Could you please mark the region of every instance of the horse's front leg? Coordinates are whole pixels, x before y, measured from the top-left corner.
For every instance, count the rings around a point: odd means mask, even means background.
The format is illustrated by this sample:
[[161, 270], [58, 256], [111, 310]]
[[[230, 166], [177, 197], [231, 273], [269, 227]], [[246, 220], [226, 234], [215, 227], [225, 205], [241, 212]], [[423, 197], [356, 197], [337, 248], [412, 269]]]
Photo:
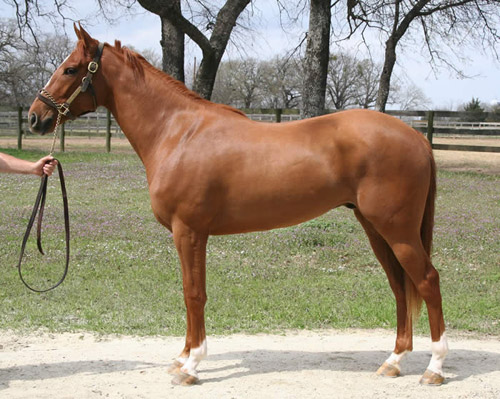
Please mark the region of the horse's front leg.
[[187, 312], [186, 321], [187, 326], [186, 327], [186, 334], [185, 345], [182, 351], [178, 357], [174, 360], [173, 364], [169, 367], [168, 372], [169, 374], [176, 375], [180, 374], [180, 370], [184, 365], [188, 359], [190, 354], [191, 347], [191, 343], [190, 324], [189, 312]]
[[197, 370], [199, 363], [207, 354], [207, 349], [204, 320], [204, 308], [206, 301], [206, 247], [208, 234], [198, 232], [178, 220], [172, 227], [174, 239], [181, 263], [185, 304], [187, 309], [187, 331], [185, 348], [171, 370], [175, 370], [176, 375], [172, 381], [173, 384], [188, 385], [196, 384], [199, 380]]

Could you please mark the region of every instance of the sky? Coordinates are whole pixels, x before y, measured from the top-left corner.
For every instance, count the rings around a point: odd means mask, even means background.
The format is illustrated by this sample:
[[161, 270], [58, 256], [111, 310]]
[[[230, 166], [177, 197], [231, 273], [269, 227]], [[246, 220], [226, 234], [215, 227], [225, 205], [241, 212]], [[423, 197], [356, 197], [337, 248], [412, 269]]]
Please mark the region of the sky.
[[[500, 62], [490, 54], [469, 50], [468, 60], [459, 62], [457, 66], [470, 78], [459, 78], [448, 68], [442, 67], [434, 71], [417, 48], [410, 48], [403, 53], [398, 52], [398, 63], [395, 69], [396, 74], [407, 77], [424, 92], [431, 102], [427, 108], [442, 109], [456, 109], [473, 98], [479, 98], [482, 103], [489, 104], [500, 100]], [[268, 59], [292, 50], [299, 44], [307, 30], [308, 22], [306, 15], [292, 28], [288, 27], [285, 33], [279, 21], [279, 12], [275, 1], [257, 0], [251, 11], [252, 21], [257, 23], [250, 30], [239, 35], [238, 45], [229, 45], [224, 59], [236, 59], [247, 56], [262, 59]], [[150, 49], [161, 55], [160, 38], [160, 20], [158, 16], [148, 12], [138, 5], [132, 8], [130, 13], [112, 22], [99, 18], [95, 18], [95, 5], [88, 0], [72, 0], [73, 10], [72, 17], [76, 19], [82, 18], [88, 21], [83, 25], [91, 35], [99, 40], [111, 43], [117, 38], [125, 45], [131, 45], [138, 51]], [[192, 66], [195, 56], [199, 63], [201, 52], [191, 41], [186, 44], [186, 66]], [[367, 50], [354, 40], [342, 44], [342, 48], [352, 53], [362, 53]], [[372, 55], [383, 54], [383, 44], [374, 37], [371, 49]], [[2, 6], [1, 17], [14, 17], [14, 9]], [[69, 22], [64, 29], [70, 37], [74, 34]], [[337, 45], [332, 45], [331, 52], [338, 50]], [[112, 8], [107, 14], [114, 15]]]

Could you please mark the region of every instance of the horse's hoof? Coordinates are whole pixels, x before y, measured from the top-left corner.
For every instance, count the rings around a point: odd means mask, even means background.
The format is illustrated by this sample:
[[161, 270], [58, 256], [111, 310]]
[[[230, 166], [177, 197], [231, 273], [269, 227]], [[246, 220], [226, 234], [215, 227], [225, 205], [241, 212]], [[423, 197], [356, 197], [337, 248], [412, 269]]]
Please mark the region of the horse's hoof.
[[180, 370], [183, 365], [182, 363], [177, 360], [175, 360], [169, 368], [168, 370], [168, 374], [174, 375], [178, 375], [180, 372]]
[[172, 384], [174, 385], [189, 386], [194, 385], [199, 383], [199, 378], [196, 377], [185, 373], [181, 371], [179, 371], [179, 372], [172, 380]]
[[395, 378], [393, 377], [398, 377], [400, 374], [400, 369], [398, 366], [385, 362], [384, 362], [382, 366], [378, 369], [376, 374], [380, 376], [388, 377]]
[[443, 376], [428, 369], [427, 369], [420, 380], [420, 384], [425, 385], [438, 386], [442, 384], [444, 380]]

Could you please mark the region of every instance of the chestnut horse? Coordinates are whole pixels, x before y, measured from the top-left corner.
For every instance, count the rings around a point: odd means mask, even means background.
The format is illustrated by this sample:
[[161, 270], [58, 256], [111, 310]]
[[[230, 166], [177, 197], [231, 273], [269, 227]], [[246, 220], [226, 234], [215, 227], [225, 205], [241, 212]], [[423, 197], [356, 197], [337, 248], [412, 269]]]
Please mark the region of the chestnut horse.
[[394, 350], [376, 373], [386, 376], [399, 376], [401, 359], [412, 349], [412, 324], [424, 300], [428, 311], [432, 344], [432, 357], [420, 383], [437, 385], [443, 382], [443, 361], [448, 351], [438, 273], [431, 263], [430, 257], [433, 227], [436, 171], [431, 148], [424, 136], [394, 117], [368, 110], [351, 110], [305, 120], [279, 124], [255, 122], [236, 109], [204, 100], [179, 82], [148, 64], [144, 58], [115, 41], [115, 45], [100, 44], [82, 28], [75, 25], [78, 42], [75, 49], [56, 71], [30, 108], [29, 121], [32, 131], [44, 134], [54, 130], [59, 111], [62, 123], [69, 118], [68, 108], [75, 117], [102, 105], [110, 110], [145, 166], [153, 213], [158, 221], [172, 232], [182, 268], [184, 298], [187, 311], [187, 328], [185, 346], [169, 371], [175, 375], [173, 383], [188, 385], [198, 382], [197, 366], [207, 353], [204, 317], [206, 298], [206, 243], [209, 235], [233, 234], [277, 228], [301, 223], [342, 205], [352, 208], [368, 237], [374, 252], [386, 273], [397, 303], [397, 336]]

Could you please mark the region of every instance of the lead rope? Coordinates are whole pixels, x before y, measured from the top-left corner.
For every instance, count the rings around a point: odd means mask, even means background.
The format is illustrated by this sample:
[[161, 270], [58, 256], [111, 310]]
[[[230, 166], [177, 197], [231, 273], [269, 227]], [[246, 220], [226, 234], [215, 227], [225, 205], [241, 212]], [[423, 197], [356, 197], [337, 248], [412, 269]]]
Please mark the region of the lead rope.
[[[41, 293], [47, 292], [56, 288], [65, 280], [69, 268], [70, 248], [69, 210], [68, 205], [66, 188], [62, 166], [60, 161], [54, 158], [57, 162], [57, 165], [63, 202], [64, 221], [65, 227], [66, 255], [65, 266], [63, 274], [60, 280], [52, 287], [45, 289], [37, 289], [30, 286], [23, 277], [22, 272], [22, 261], [29, 236], [37, 214], [38, 212], [37, 237], [37, 246], [40, 253], [44, 255], [41, 243], [41, 232], [44, 208], [45, 204], [47, 188], [48, 177], [45, 173], [42, 175], [40, 187], [37, 195], [30, 219], [22, 242], [21, 251], [18, 264], [18, 270], [21, 281], [28, 289], [34, 292]], [[58, 130], [64, 111], [60, 110], [65, 107], [57, 107], [58, 112], [51, 149], [49, 155], [52, 156], [55, 146]], [[44, 93], [56, 104], [57, 104], [49, 93], [42, 89]]]

